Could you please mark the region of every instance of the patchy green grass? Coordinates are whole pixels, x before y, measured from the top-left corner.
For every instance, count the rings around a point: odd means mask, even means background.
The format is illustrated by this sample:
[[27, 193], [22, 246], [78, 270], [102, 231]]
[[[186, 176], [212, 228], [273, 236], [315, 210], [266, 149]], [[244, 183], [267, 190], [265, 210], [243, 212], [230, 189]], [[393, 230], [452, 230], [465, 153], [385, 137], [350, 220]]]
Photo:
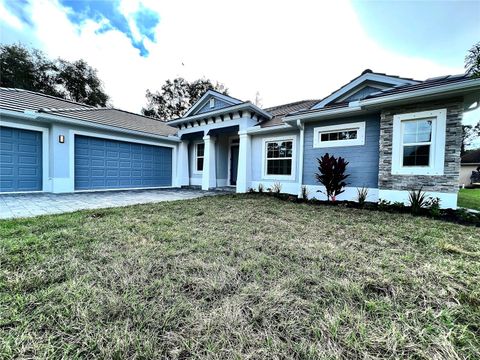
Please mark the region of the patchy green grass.
[[458, 199], [458, 206], [462, 207], [467, 208], [478, 210], [480, 211], [480, 188], [475, 188], [477, 189], [461, 189], [459, 190]]
[[218, 197], [155, 204], [0, 222], [0, 358], [140, 358], [281, 359], [346, 358], [426, 358], [433, 359], [480, 358], [480, 229], [399, 214], [289, 203], [271, 197], [226, 195]]

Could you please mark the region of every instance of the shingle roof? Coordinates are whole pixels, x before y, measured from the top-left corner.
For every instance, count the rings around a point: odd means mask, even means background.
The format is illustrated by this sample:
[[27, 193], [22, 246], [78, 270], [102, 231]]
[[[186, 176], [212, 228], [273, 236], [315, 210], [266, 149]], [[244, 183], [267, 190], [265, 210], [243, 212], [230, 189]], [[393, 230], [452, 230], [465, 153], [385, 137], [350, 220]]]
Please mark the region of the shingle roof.
[[365, 99], [374, 98], [395, 94], [400, 93], [412, 91], [421, 89], [434, 87], [452, 83], [470, 80], [471, 76], [464, 74], [458, 75], [450, 75], [432, 78], [426, 80], [416, 84], [397, 85], [368, 95]]
[[28, 110], [55, 115], [78, 120], [86, 121], [98, 124], [105, 125], [162, 136], [174, 135], [178, 130], [161, 121], [141, 115], [113, 108], [98, 108], [26, 90], [5, 88], [0, 88], [0, 108], [13, 111], [22, 112]]
[[260, 124], [262, 128], [263, 127], [275, 126], [284, 124], [283, 119], [282, 121], [283, 116], [289, 113], [296, 112], [303, 110], [308, 109], [314, 104], [318, 102], [318, 100], [303, 100], [295, 102], [276, 106], [263, 109], [265, 111], [273, 115], [273, 118], [264, 122]]
[[476, 149], [478, 150], [472, 150], [465, 153], [461, 158], [461, 163], [464, 164], [480, 164], [480, 149]]

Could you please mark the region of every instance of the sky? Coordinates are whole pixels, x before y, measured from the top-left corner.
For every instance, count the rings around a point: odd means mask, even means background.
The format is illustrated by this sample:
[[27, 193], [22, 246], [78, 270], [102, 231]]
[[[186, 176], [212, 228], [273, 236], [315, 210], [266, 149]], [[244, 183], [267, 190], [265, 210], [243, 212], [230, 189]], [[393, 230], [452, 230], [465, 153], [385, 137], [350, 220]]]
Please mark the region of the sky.
[[[145, 91], [159, 89], [165, 80], [180, 76], [190, 80], [205, 78], [224, 83], [233, 97], [254, 101], [258, 91], [264, 107], [306, 99], [321, 99], [368, 68], [374, 71], [420, 79], [442, 75], [464, 73], [464, 55], [472, 45], [480, 40], [480, 1], [389, 1], [241, 0], [174, 0], [104, 0], [100, 1], [68, 0], [0, 0], [0, 42], [5, 43], [20, 42], [43, 50], [47, 55], [72, 60], [82, 58], [95, 67], [114, 106], [138, 113], [145, 104]], [[468, 115], [466, 122], [477, 122], [479, 116]]]

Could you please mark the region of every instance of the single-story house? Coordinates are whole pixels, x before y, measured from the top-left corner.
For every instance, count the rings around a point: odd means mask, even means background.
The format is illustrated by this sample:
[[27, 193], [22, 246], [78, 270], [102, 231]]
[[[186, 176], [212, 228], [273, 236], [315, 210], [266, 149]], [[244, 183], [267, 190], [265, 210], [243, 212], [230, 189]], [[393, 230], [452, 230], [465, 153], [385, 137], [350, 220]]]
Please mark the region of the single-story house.
[[460, 172], [459, 183], [462, 187], [472, 185], [472, 173], [477, 172], [480, 167], [480, 149], [475, 149], [477, 150], [472, 150], [465, 153], [461, 158], [461, 167]]
[[327, 152], [347, 159], [348, 186], [339, 199], [355, 200], [360, 187], [369, 188], [369, 200], [407, 201], [409, 190], [422, 188], [431, 195], [441, 198], [441, 207], [456, 208], [460, 168], [461, 122], [463, 113], [480, 100], [480, 80], [464, 75], [438, 77], [422, 81], [367, 71], [321, 100], [308, 100], [262, 109], [249, 102], [209, 90], [180, 118], [164, 122], [113, 108], [97, 108], [25, 90], [2, 88], [0, 94], [1, 139], [0, 192], [44, 191], [56, 193], [82, 191], [165, 187], [200, 186], [204, 189], [231, 186], [241, 193], [260, 186], [267, 188], [280, 183], [283, 192], [297, 195], [305, 185], [311, 197], [324, 199], [323, 188], [315, 179], [318, 158]]

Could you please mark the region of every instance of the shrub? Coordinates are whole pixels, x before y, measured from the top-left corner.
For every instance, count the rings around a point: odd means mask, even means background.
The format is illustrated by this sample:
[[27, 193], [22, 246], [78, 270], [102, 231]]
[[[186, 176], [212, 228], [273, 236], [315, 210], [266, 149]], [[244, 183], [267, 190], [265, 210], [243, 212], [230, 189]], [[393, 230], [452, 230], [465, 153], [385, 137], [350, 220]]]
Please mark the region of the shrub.
[[248, 193], [255, 193], [255, 189], [253, 188], [249, 188], [248, 191]]
[[258, 186], [258, 191], [259, 193], [263, 193], [264, 191], [264, 187], [262, 183], [259, 183]]
[[428, 206], [430, 211], [430, 215], [434, 217], [438, 217], [441, 215], [440, 206], [440, 198], [436, 197], [435, 198], [431, 197], [429, 200], [429, 202]]
[[360, 188], [357, 188], [357, 198], [359, 205], [363, 206], [365, 203], [368, 196], [368, 188], [364, 187]]
[[325, 187], [328, 200], [335, 201], [338, 195], [344, 192], [344, 187], [348, 184], [344, 181], [349, 175], [345, 174], [346, 167], [348, 164], [343, 157], [336, 158], [327, 153], [317, 160], [319, 165], [318, 167], [319, 173], [315, 174], [317, 181], [324, 185]]
[[418, 190], [413, 190], [409, 191], [409, 204], [411, 208], [411, 212], [414, 214], [418, 214], [421, 210], [423, 208], [427, 207], [429, 204], [429, 198], [428, 198], [426, 193], [421, 188]]
[[281, 193], [282, 186], [281, 183], [277, 182], [275, 182], [272, 186], [271, 191], [275, 194], [277, 195]]

